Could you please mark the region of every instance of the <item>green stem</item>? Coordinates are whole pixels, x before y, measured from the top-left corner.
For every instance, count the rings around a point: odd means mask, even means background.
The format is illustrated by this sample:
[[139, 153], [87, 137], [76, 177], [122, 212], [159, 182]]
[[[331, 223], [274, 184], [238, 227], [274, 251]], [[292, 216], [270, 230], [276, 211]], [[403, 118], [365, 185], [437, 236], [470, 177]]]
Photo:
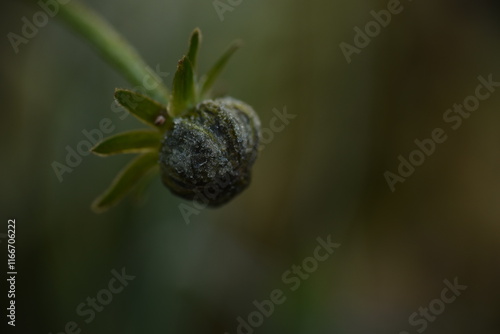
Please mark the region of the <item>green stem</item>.
[[[149, 67], [136, 51], [114, 28], [95, 12], [74, 0], [69, 3], [60, 6], [60, 16], [72, 29], [96, 48], [106, 60], [128, 79], [132, 84], [147, 88], [152, 97], [165, 104], [167, 103], [169, 94], [166, 86], [162, 83], [162, 79]], [[151, 81], [155, 81], [153, 85]]]

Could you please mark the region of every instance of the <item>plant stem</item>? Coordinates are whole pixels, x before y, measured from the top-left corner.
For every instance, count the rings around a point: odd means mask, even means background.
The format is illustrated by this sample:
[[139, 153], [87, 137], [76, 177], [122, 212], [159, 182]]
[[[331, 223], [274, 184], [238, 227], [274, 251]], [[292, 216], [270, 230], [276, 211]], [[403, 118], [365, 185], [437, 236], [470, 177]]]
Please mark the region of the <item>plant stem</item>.
[[[94, 11], [78, 2], [74, 0], [69, 3], [60, 6], [60, 15], [67, 25], [96, 48], [106, 60], [128, 79], [133, 85], [145, 86], [145, 79], [148, 82], [147, 87], [151, 96], [163, 104], [167, 103], [169, 94], [166, 86], [162, 83], [162, 79], [150, 68], [131, 45], [108, 23]], [[155, 84], [150, 83], [153, 79]]]

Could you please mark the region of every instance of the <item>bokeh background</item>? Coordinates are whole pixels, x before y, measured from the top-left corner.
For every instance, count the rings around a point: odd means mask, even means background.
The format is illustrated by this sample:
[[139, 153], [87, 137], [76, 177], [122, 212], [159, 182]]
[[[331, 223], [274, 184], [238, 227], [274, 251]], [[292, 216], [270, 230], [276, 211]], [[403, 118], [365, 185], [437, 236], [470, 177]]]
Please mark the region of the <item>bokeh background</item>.
[[[55, 161], [64, 162], [67, 144], [74, 148], [83, 138], [82, 131], [96, 128], [102, 118], [110, 118], [118, 131], [143, 127], [132, 116], [122, 120], [110, 109], [114, 87], [132, 87], [85, 43], [54, 18], [16, 55], [6, 37], [1, 44], [0, 78], [1, 188], [2, 234], [7, 232], [7, 218], [17, 218], [17, 331], [21, 333], [60, 333], [68, 321], [77, 321], [83, 333], [237, 333], [237, 317], [246, 318], [255, 308], [252, 301], [268, 299], [271, 290], [282, 289], [288, 298], [254, 333], [418, 333], [407, 318], [440, 296], [446, 278], [469, 287], [426, 328], [425, 333], [499, 333], [500, 329], [500, 114], [500, 90], [484, 101], [458, 131], [451, 131], [441, 118], [446, 110], [474, 92], [479, 74], [500, 80], [500, 8], [497, 1], [400, 1], [405, 9], [348, 65], [338, 45], [342, 42], [353, 43], [354, 29], [372, 20], [371, 11], [387, 8], [387, 1], [319, 0], [244, 0], [220, 20], [211, 1], [175, 0], [84, 0], [107, 19], [137, 48], [151, 66], [173, 73], [194, 27], [201, 27], [204, 37], [200, 58], [200, 69], [205, 71], [232, 40], [240, 37], [245, 45], [231, 61], [216, 88], [249, 103], [257, 110], [265, 127], [269, 125], [274, 107], [298, 116], [263, 149], [256, 164], [251, 187], [231, 203], [217, 210], [203, 210], [186, 224], [178, 208], [184, 201], [170, 194], [156, 178], [142, 201], [129, 199], [106, 214], [95, 215], [89, 205], [130, 157], [84, 157], [82, 163], [60, 183], [50, 165]], [[391, 192], [384, 178], [384, 171], [396, 172], [399, 154], [406, 156], [415, 148], [413, 140], [427, 138], [437, 126], [446, 129], [449, 136], [410, 178]], [[317, 238], [329, 236], [342, 246], [293, 292], [282, 282], [282, 273], [312, 255]], [[74, 309], [107, 286], [113, 269], [123, 269], [136, 278], [87, 325]], [[39, 8], [20, 1], [2, 2], [1, 33], [20, 32], [23, 16], [30, 18]], [[7, 260], [2, 240], [2, 263]]]

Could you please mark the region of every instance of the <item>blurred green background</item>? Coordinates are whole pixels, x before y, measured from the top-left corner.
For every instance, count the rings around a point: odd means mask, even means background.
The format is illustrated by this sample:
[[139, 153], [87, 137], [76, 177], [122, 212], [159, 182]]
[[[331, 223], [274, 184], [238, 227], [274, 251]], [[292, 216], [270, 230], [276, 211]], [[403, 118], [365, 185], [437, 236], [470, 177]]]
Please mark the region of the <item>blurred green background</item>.
[[[500, 242], [500, 91], [492, 95], [454, 132], [441, 120], [445, 111], [474, 92], [480, 75], [500, 80], [500, 8], [496, 1], [401, 1], [404, 8], [348, 65], [338, 44], [353, 43], [355, 30], [373, 19], [369, 11], [387, 8], [387, 1], [354, 1], [244, 0], [220, 20], [212, 1], [174, 0], [87, 0], [87, 4], [111, 22], [152, 65], [172, 74], [165, 80], [170, 84], [177, 61], [186, 50], [188, 36], [196, 26], [203, 30], [200, 70], [205, 71], [235, 37], [245, 42], [219, 80], [216, 88], [252, 105], [267, 128], [276, 108], [298, 116], [265, 147], [256, 163], [251, 187], [222, 209], [203, 210], [186, 224], [179, 210], [179, 203], [189, 203], [171, 195], [156, 178], [140, 204], [130, 199], [102, 216], [90, 212], [90, 204], [130, 157], [84, 157], [82, 163], [60, 183], [50, 165], [55, 161], [64, 162], [67, 145], [74, 147], [83, 139], [82, 130], [96, 129], [102, 118], [111, 118], [117, 132], [144, 127], [130, 116], [123, 120], [110, 108], [115, 87], [132, 88], [87, 45], [54, 17], [16, 55], [6, 37], [1, 45], [0, 81], [2, 153], [1, 176], [2, 233], [6, 233], [7, 218], [17, 218], [17, 330], [21, 333], [61, 333], [68, 321], [77, 321], [83, 333], [237, 333], [238, 316], [245, 318], [256, 309], [252, 302], [267, 299], [273, 289], [282, 289], [288, 298], [254, 333], [415, 333], [422, 327], [410, 325], [408, 317], [440, 296], [446, 278], [469, 287], [424, 329], [426, 333], [498, 333], [500, 329]], [[393, 194], [384, 179], [386, 169], [396, 173], [399, 155], [407, 156], [415, 147], [414, 140], [427, 138], [435, 127], [447, 129], [448, 138]], [[313, 254], [317, 238], [330, 236], [342, 246], [293, 292], [282, 281], [281, 274]], [[87, 325], [75, 307], [107, 286], [113, 269], [123, 269], [136, 278]], [[3, 3], [0, 31], [20, 33], [23, 15], [29, 18], [40, 9], [15, 0]]]

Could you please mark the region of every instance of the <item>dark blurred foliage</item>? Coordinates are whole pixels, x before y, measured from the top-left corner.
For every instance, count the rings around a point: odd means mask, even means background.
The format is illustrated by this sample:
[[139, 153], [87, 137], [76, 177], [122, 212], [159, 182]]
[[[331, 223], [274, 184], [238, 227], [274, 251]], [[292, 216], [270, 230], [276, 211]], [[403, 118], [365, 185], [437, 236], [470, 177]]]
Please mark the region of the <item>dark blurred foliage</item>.
[[[144, 1], [84, 1], [101, 13], [134, 45], [151, 65], [172, 74], [187, 45], [187, 38], [194, 27], [201, 27], [204, 37], [200, 58], [202, 73], [234, 38], [241, 38], [246, 45], [229, 64], [216, 88], [252, 105], [259, 114], [264, 126], [269, 126], [275, 108], [298, 116], [264, 148], [255, 166], [252, 186], [234, 201], [220, 209], [203, 210], [186, 224], [179, 210], [179, 203], [189, 203], [171, 195], [156, 178], [141, 203], [130, 199], [108, 213], [97, 216], [89, 210], [91, 201], [102, 191], [129, 157], [100, 158], [88, 155], [60, 184], [51, 167], [53, 161], [64, 162], [67, 144], [74, 148], [84, 137], [81, 131], [95, 129], [102, 118], [111, 118], [117, 132], [143, 126], [131, 117], [122, 120], [110, 109], [114, 87], [130, 87], [115, 71], [102, 61], [90, 47], [54, 19], [15, 54], [6, 37], [1, 45], [0, 124], [2, 159], [2, 219], [17, 218], [18, 275], [18, 329], [20, 333], [59, 333], [70, 319], [79, 322], [84, 333], [236, 333], [237, 319], [255, 310], [252, 301], [268, 299], [272, 289], [284, 289], [287, 299], [254, 333], [416, 333], [407, 317], [440, 296], [444, 278], [469, 286], [465, 292], [428, 326], [425, 333], [499, 333], [500, 227], [500, 93], [493, 94], [457, 131], [447, 131], [449, 137], [393, 194], [384, 180], [385, 170], [397, 171], [399, 154], [406, 156], [416, 148], [413, 140], [428, 138], [433, 128], [445, 128], [442, 113], [474, 92], [479, 74], [500, 80], [499, 1], [401, 1], [405, 9], [348, 65], [339, 47], [340, 42], [353, 43], [355, 26], [362, 27], [373, 18], [369, 11], [386, 8], [387, 1], [284, 1], [245, 0], [220, 21], [211, 1], [148, 0]], [[327, 237], [343, 245], [292, 293], [282, 281], [280, 274], [312, 255], [318, 236]], [[113, 269], [123, 268], [136, 277], [89, 325], [76, 312], [77, 305], [107, 286]], [[22, 16], [31, 17], [37, 8], [9, 0], [2, 10], [1, 31], [20, 33]]]

